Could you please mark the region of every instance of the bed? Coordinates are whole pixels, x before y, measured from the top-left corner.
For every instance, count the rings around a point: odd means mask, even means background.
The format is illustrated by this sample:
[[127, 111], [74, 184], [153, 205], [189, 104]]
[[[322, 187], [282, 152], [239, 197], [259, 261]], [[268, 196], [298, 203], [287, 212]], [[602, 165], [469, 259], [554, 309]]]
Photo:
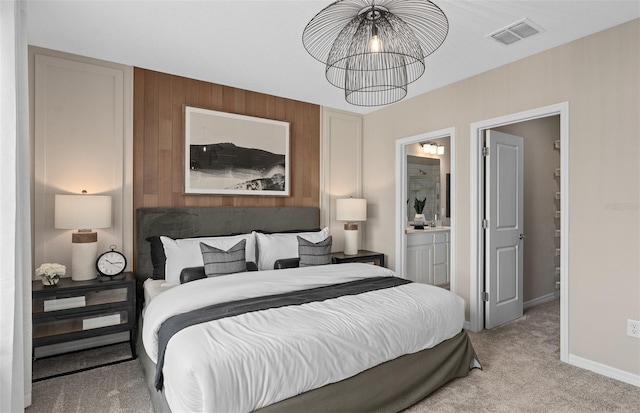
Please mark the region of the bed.
[[[406, 282], [387, 269], [366, 264], [317, 265], [281, 269], [273, 260], [295, 258], [280, 252], [269, 255], [276, 240], [297, 238], [301, 246], [309, 233], [310, 252], [327, 243], [326, 229], [319, 229], [319, 209], [301, 207], [244, 208], [219, 207], [215, 208], [141, 208], [136, 211], [136, 247], [135, 270], [140, 306], [138, 350], [155, 412], [200, 411], [318, 412], [399, 411], [416, 403], [452, 379], [466, 376], [472, 367], [479, 367], [471, 342], [462, 327], [464, 319], [464, 301], [455, 295], [435, 287]], [[217, 277], [196, 277], [191, 281], [176, 285], [174, 270], [166, 272], [164, 280], [156, 280], [151, 240], [162, 236], [166, 251], [171, 251], [172, 239], [198, 243], [209, 236], [236, 241], [240, 236], [247, 270], [254, 258], [257, 271], [240, 271]], [[308, 264], [318, 257], [301, 257], [295, 263]], [[181, 271], [189, 279], [190, 270], [202, 271], [202, 267]], [[256, 239], [250, 248], [244, 239]], [[230, 241], [220, 249], [231, 251]], [[170, 269], [169, 259], [162, 268]]]

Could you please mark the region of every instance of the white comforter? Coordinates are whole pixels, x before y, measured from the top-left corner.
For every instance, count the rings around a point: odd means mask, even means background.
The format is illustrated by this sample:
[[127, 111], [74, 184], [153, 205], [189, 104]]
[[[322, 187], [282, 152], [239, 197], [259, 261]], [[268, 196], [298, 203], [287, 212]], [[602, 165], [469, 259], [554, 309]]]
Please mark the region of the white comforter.
[[[254, 312], [188, 327], [173, 336], [166, 348], [164, 370], [164, 391], [169, 405], [174, 412], [248, 412], [327, 384], [339, 381], [389, 360], [432, 347], [460, 332], [464, 322], [464, 301], [456, 295], [443, 289], [423, 284], [412, 283], [392, 288], [301, 305]], [[157, 360], [157, 332], [162, 322], [171, 316], [204, 306], [247, 298], [305, 289], [377, 276], [395, 276], [391, 270], [367, 264], [341, 264], [312, 267], [242, 273], [200, 280], [175, 287], [161, 294], [151, 302], [145, 312], [143, 332], [144, 348], [153, 361]]]

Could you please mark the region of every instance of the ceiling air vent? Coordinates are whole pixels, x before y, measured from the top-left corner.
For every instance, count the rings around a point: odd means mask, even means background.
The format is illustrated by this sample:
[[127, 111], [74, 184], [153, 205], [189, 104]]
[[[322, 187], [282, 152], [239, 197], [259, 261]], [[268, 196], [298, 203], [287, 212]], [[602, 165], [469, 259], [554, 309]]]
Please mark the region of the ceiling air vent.
[[543, 32], [541, 28], [528, 19], [523, 19], [504, 28], [490, 34], [486, 37], [491, 37], [497, 41], [505, 45], [509, 45], [538, 33]]

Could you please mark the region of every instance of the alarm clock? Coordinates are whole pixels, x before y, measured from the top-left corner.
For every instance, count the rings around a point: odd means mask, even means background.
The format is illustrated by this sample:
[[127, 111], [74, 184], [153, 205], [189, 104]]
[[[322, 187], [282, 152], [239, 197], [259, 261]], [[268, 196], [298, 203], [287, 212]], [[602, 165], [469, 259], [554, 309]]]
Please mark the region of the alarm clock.
[[126, 257], [122, 253], [115, 250], [116, 246], [111, 244], [110, 251], [105, 252], [99, 256], [96, 262], [96, 268], [100, 276], [113, 277], [123, 273], [127, 264]]

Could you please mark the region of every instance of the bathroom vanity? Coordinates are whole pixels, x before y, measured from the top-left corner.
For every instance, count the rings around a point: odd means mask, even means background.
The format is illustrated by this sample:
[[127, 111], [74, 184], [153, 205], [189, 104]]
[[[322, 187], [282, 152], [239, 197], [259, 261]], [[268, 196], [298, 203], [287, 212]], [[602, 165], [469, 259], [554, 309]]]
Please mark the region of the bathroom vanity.
[[449, 258], [449, 251], [450, 227], [426, 227], [422, 230], [415, 229], [411, 227], [406, 228], [407, 244], [407, 261], [406, 274], [409, 279], [418, 282], [441, 286], [446, 286], [450, 281]]

